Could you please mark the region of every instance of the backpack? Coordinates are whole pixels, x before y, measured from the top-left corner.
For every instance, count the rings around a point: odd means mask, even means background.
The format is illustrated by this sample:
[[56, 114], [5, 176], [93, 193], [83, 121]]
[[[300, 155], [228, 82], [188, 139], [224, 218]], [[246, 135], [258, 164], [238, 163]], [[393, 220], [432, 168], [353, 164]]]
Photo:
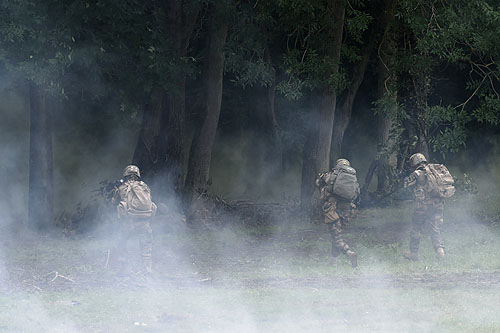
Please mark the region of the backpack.
[[357, 181], [356, 172], [354, 168], [345, 165], [341, 165], [336, 171], [336, 178], [332, 190], [332, 194], [340, 198], [350, 201], [354, 200], [358, 194], [359, 185]]
[[144, 182], [140, 181], [134, 181], [130, 182], [127, 182], [122, 185], [126, 186], [125, 192], [125, 196], [120, 203], [119, 209], [124, 215], [140, 217], [153, 217], [156, 213], [156, 205], [152, 202], [151, 193], [149, 188]]
[[427, 189], [430, 195], [436, 197], [445, 198], [449, 198], [455, 194], [454, 180], [448, 169], [442, 164], [426, 164], [425, 169], [427, 180]]

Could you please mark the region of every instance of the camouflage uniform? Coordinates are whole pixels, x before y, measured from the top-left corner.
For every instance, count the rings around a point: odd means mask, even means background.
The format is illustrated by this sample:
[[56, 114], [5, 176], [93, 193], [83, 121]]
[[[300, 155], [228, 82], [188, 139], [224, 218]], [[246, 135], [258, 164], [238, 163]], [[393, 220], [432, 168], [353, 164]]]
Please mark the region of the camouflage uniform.
[[426, 223], [430, 224], [431, 238], [435, 250], [438, 251], [439, 248], [444, 249], [440, 228], [443, 222], [443, 218], [444, 202], [442, 198], [430, 196], [427, 190], [427, 179], [424, 168], [423, 166], [419, 166], [406, 180], [405, 187], [414, 186], [415, 202], [416, 206], [414, 212], [410, 232], [410, 252], [414, 254], [418, 253], [422, 231]]
[[[142, 259], [142, 268], [145, 273], [152, 273], [152, 242], [153, 244], [152, 230], [150, 222], [151, 218], [149, 217], [144, 217], [127, 215], [120, 211], [119, 205], [118, 204], [119, 231], [119, 236], [115, 248], [120, 266], [125, 267], [128, 259], [127, 248], [127, 243], [129, 239], [138, 236], [139, 240], [140, 251]], [[126, 201], [127, 191], [127, 182], [143, 182], [133, 178], [126, 181], [115, 190], [112, 203], [119, 204], [122, 201]], [[147, 189], [147, 185], [143, 183], [143, 184]]]
[[[353, 202], [337, 197], [331, 193], [333, 189], [326, 185], [321, 190], [321, 198], [324, 202], [322, 208], [324, 218], [324, 222], [328, 225], [328, 229], [330, 233], [332, 241], [332, 246], [331, 251], [334, 258], [338, 257], [342, 253], [348, 255], [351, 259], [354, 268], [357, 264], [356, 253], [351, 249], [343, 237], [342, 227], [349, 223], [352, 214], [352, 210], [355, 206]], [[330, 172], [322, 174], [317, 182], [317, 186], [322, 182], [329, 184], [333, 184], [337, 175], [336, 169], [334, 169]], [[357, 188], [357, 195], [359, 198], [359, 185]]]
[[323, 208], [324, 221], [327, 225], [332, 239], [332, 254], [335, 258], [342, 253], [346, 253], [350, 248], [343, 237], [342, 231], [342, 227], [349, 223], [352, 212], [352, 203], [338, 199], [331, 195], [323, 205], [322, 210]]

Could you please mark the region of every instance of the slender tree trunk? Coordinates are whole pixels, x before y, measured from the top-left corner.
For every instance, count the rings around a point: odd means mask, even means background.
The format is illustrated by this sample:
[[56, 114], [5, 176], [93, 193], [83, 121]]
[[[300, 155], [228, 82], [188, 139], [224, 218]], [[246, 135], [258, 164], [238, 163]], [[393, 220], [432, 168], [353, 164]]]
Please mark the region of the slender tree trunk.
[[[392, 107], [397, 107], [396, 77], [393, 73], [396, 59], [397, 43], [396, 32], [393, 26], [395, 18], [395, 11], [398, 0], [386, 0], [381, 25], [383, 27], [381, 40], [378, 48], [377, 79], [377, 99], [391, 99], [393, 103]], [[393, 146], [396, 143], [390, 140], [390, 135], [394, 127], [393, 115], [389, 109], [379, 111], [381, 111], [377, 116], [377, 155], [371, 163], [369, 170], [366, 176], [362, 191], [366, 199], [367, 190], [376, 171], [378, 181], [377, 192], [383, 196], [391, 190], [392, 183], [390, 178], [391, 172], [391, 168], [396, 167], [396, 152]]]
[[225, 23], [211, 28], [209, 39], [205, 65], [204, 68], [204, 117], [200, 127], [196, 133], [192, 143], [188, 165], [188, 171], [186, 181], [186, 190], [190, 192], [196, 189], [205, 189], [209, 180], [212, 150], [215, 139], [220, 113], [222, 97], [224, 60], [224, 48], [227, 37], [228, 27]]
[[[313, 117], [307, 140], [304, 149], [302, 174], [301, 185], [301, 201], [304, 208], [309, 212], [311, 205], [311, 200], [314, 190], [314, 181], [318, 172], [327, 171], [330, 165], [330, 156], [335, 113], [337, 93], [326, 87], [321, 92], [319, 109]], [[331, 38], [330, 55], [334, 61], [338, 64], [340, 60], [340, 51], [342, 42], [345, 8], [342, 1], [332, 0], [329, 4], [328, 9], [334, 22], [334, 25], [330, 34]], [[332, 69], [332, 74], [338, 73], [338, 65]]]
[[[396, 85], [397, 79], [395, 75], [391, 70], [396, 65], [397, 43], [396, 32], [393, 27], [395, 8], [397, 1], [393, 0], [388, 0], [388, 10], [386, 14], [387, 23], [383, 38], [382, 43], [379, 49], [378, 66], [378, 99], [386, 98], [390, 99], [394, 108], [397, 107], [397, 95]], [[391, 137], [395, 123], [390, 113], [386, 111], [377, 115], [377, 146], [379, 159], [377, 173], [377, 193], [383, 196], [391, 192], [393, 183], [391, 176], [394, 170], [397, 166], [397, 153], [394, 145], [396, 144]]]
[[154, 178], [158, 164], [159, 159], [157, 145], [158, 147], [158, 139], [162, 106], [162, 97], [161, 92], [156, 91], [145, 104], [144, 107], [140, 132], [132, 163], [140, 168], [142, 177], [146, 179], [149, 183], [154, 185], [156, 183]]
[[[266, 131], [272, 144], [266, 155], [266, 160], [273, 168], [273, 173], [277, 173], [282, 172], [284, 167], [283, 156], [283, 150], [280, 130], [276, 115], [275, 108], [276, 84], [276, 78], [274, 74], [272, 84], [267, 89], [267, 98], [263, 110], [265, 110], [265, 116], [264, 118], [267, 130]], [[266, 47], [265, 58], [267, 63], [271, 64], [271, 56], [268, 47]]]
[[251, 90], [252, 96], [256, 96], [254, 106], [252, 109], [252, 117], [257, 125], [256, 131], [259, 138], [263, 138], [256, 145], [252, 145], [253, 156], [262, 155], [262, 160], [265, 164], [267, 170], [273, 175], [280, 173], [283, 169], [283, 151], [280, 131], [275, 112], [275, 102], [274, 104], [276, 86], [274, 81], [269, 87], [260, 87]]
[[30, 142], [29, 165], [29, 194], [28, 223], [31, 228], [42, 230], [46, 230], [52, 225], [54, 220], [53, 211], [53, 165], [52, 142], [52, 122], [50, 109], [47, 107], [46, 98], [40, 87], [33, 83], [29, 83], [29, 89], [30, 111]]
[[369, 41], [363, 49], [360, 63], [354, 69], [350, 85], [345, 95], [341, 107], [336, 109], [334, 129], [333, 132], [332, 153], [334, 161], [342, 156], [343, 156], [342, 148], [342, 144], [345, 132], [350, 122], [354, 101], [360, 86], [363, 81], [367, 66], [375, 43], [375, 35], [373, 32], [369, 39]]

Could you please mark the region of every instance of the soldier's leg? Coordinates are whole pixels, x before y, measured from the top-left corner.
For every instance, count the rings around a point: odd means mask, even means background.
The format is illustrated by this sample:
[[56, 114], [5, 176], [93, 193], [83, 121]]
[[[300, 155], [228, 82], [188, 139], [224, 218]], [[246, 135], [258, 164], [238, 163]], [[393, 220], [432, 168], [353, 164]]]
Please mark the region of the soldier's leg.
[[116, 268], [120, 274], [127, 274], [128, 266], [127, 261], [129, 257], [127, 247], [127, 243], [130, 238], [132, 234], [132, 230], [131, 221], [125, 219], [119, 220], [119, 227], [118, 236], [116, 240], [112, 255], [116, 264]]
[[[339, 205], [338, 206], [338, 214], [340, 218], [341, 224], [343, 226], [345, 226], [349, 224], [351, 218], [352, 212], [352, 206], [350, 202], [344, 202]], [[352, 268], [353, 267], [357, 267], [357, 254], [350, 248], [348, 248], [345, 252], [351, 261]]]
[[444, 208], [442, 203], [437, 203], [433, 208], [432, 214], [430, 216], [429, 220], [431, 235], [431, 239], [435, 250], [440, 257], [444, 257], [444, 245], [440, 229], [443, 222], [443, 208]]
[[330, 224], [330, 231], [332, 239], [332, 247], [336, 248], [338, 253], [347, 253], [348, 250], [350, 250], [349, 246], [345, 241], [343, 238], [342, 231], [342, 226], [341, 221], [339, 218], [338, 220]]
[[411, 253], [418, 253], [419, 249], [420, 241], [422, 233], [422, 230], [426, 220], [426, 211], [425, 207], [417, 207], [414, 212], [412, 219], [412, 222], [410, 232], [410, 242], [409, 247]]
[[[324, 204], [322, 208], [324, 217], [324, 221], [327, 225], [332, 240], [331, 249], [331, 253], [334, 258], [337, 258], [341, 253], [337, 245], [337, 241], [338, 233], [337, 229], [335, 225], [338, 221], [340, 224], [340, 219], [336, 211], [336, 201], [330, 200]], [[340, 229], [341, 231], [341, 226]]]
[[338, 220], [331, 224], [330, 230], [332, 238], [332, 255], [335, 250], [336, 257], [341, 253], [346, 254], [349, 258], [351, 262], [352, 267], [357, 267], [357, 254], [353, 251], [350, 248], [346, 241], [344, 240], [342, 232], [342, 220], [339, 218]]
[[422, 204], [417, 204], [417, 206], [412, 217], [412, 220], [410, 230], [410, 237], [409, 246], [410, 252], [403, 252], [404, 257], [409, 260], [415, 261], [419, 260], [418, 254], [421, 236], [422, 234], [422, 230], [426, 220], [426, 211], [425, 206], [421, 205]]
[[153, 242], [152, 235], [152, 229], [149, 221], [142, 221], [138, 224], [139, 242], [142, 260], [142, 267], [145, 273], [152, 273], [152, 246]]

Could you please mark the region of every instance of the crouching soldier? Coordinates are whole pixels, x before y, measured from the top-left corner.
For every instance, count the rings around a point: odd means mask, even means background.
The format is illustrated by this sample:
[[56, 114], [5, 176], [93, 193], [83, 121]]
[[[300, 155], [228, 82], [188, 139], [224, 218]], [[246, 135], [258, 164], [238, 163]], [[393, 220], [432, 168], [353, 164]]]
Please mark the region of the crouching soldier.
[[349, 246], [343, 237], [342, 228], [349, 222], [354, 205], [353, 201], [359, 198], [360, 191], [355, 169], [350, 166], [350, 162], [345, 159], [340, 159], [336, 161], [335, 166], [332, 171], [320, 174], [316, 181], [316, 185], [320, 190], [320, 198], [323, 202], [322, 209], [324, 218], [324, 222], [328, 225], [332, 240], [332, 255], [335, 261], [341, 253], [346, 254], [350, 260], [352, 267], [357, 267], [357, 255]]
[[123, 172], [123, 179], [120, 180], [121, 184], [116, 188], [111, 202], [117, 207], [117, 211], [119, 224], [119, 238], [116, 247], [117, 255], [121, 270], [125, 270], [127, 258], [127, 241], [134, 236], [138, 236], [140, 249], [142, 260], [142, 271], [147, 275], [152, 274], [152, 229], [150, 224], [150, 220], [156, 213], [157, 208], [156, 204], [152, 201], [151, 192], [147, 184], [142, 181], [140, 177], [140, 171], [138, 167], [134, 165], [128, 165]]
[[424, 155], [420, 153], [416, 153], [411, 156], [409, 160], [411, 167], [413, 171], [405, 180], [404, 186], [413, 188], [415, 197], [415, 209], [413, 214], [410, 235], [409, 252], [403, 252], [403, 256], [409, 260], [415, 261], [419, 260], [418, 253], [422, 230], [426, 224], [430, 225], [431, 239], [438, 258], [445, 258], [444, 245], [440, 229], [443, 222], [444, 199], [451, 197], [455, 193], [454, 182], [453, 178], [447, 168], [441, 164], [432, 164], [428, 163]]

